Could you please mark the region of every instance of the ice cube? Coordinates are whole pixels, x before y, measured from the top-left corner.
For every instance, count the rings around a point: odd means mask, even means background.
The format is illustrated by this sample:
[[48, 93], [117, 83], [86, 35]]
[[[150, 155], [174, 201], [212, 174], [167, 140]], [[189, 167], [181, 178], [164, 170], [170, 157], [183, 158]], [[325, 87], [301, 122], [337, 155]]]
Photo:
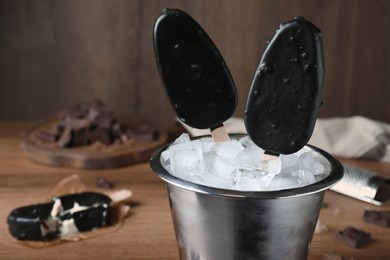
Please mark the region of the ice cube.
[[264, 151], [258, 147], [253, 145], [254, 146], [248, 146], [243, 149], [237, 156], [236, 160], [237, 160], [241, 168], [258, 168], [258, 167], [260, 163], [260, 159], [262, 158]]
[[301, 154], [299, 158], [300, 158], [299, 166], [306, 169], [310, 171], [315, 175], [323, 174], [325, 171], [325, 167], [321, 163], [317, 161], [313, 155], [307, 152], [302, 154]]
[[282, 168], [281, 161], [282, 160], [278, 157], [274, 159], [265, 158], [265, 155], [263, 155], [262, 159], [260, 162], [259, 168], [260, 170], [276, 174], [280, 173], [280, 172]]
[[235, 189], [242, 190], [259, 190], [257, 176], [254, 174], [252, 174], [253, 171], [236, 170], [231, 173], [231, 176], [232, 184]]
[[234, 189], [234, 187], [233, 187], [230, 179], [228, 178], [223, 178], [213, 174], [209, 174], [204, 180], [202, 183], [203, 185], [211, 187], [215, 187], [223, 189]]
[[236, 158], [237, 156], [243, 149], [242, 145], [237, 141], [237, 140], [233, 139], [232, 140], [224, 142], [220, 142], [216, 143], [215, 144], [214, 148], [217, 155], [223, 157], [227, 158], [232, 159]]
[[212, 171], [214, 166], [215, 160], [216, 155], [215, 152], [206, 152], [208, 153], [203, 153], [203, 157], [205, 166], [205, 169], [207, 174], [211, 174]]
[[188, 143], [191, 141], [188, 133], [183, 133], [164, 151], [163, 151], [161, 155], [161, 160], [162, 158], [163, 163], [168, 164], [170, 159], [172, 155], [171, 154], [171, 148], [172, 148], [177, 145]]
[[292, 168], [296, 168], [299, 164], [299, 156], [298, 156], [295, 154], [289, 154], [287, 155], [280, 155], [281, 161], [282, 170], [286, 170]]
[[239, 141], [244, 148], [255, 146], [256, 146], [253, 142], [249, 136], [244, 136], [246, 137], [242, 137]]
[[316, 182], [316, 180], [313, 173], [307, 170], [303, 169], [299, 169], [291, 173], [290, 178], [294, 179], [297, 183], [300, 186], [304, 186], [309, 185], [315, 182]]
[[171, 153], [169, 149], [167, 149], [161, 153], [161, 157], [162, 161], [164, 164], [168, 164], [170, 159]]
[[178, 177], [184, 178], [187, 176], [199, 175], [203, 175], [205, 171], [205, 167], [203, 157], [200, 140], [197, 140], [190, 143], [185, 143], [177, 144], [170, 148], [171, 154], [170, 162], [171, 166], [172, 174]]
[[277, 175], [276, 175], [265, 190], [269, 191], [272, 190], [280, 190], [293, 188], [297, 187], [297, 182], [292, 178], [290, 178], [281, 174]]
[[258, 191], [265, 190], [274, 178], [275, 174], [273, 173], [256, 170], [249, 171], [240, 169], [241, 170], [235, 170], [231, 175], [232, 180], [235, 187], [241, 190], [254, 191]]
[[187, 143], [191, 141], [188, 133], [184, 133], [180, 135], [171, 145], [172, 146], [180, 144]]
[[238, 168], [238, 166], [235, 161], [228, 158], [216, 155], [214, 158], [213, 167], [212, 165], [211, 173], [222, 178], [230, 179], [229, 178], [230, 174], [236, 169]]
[[203, 153], [207, 153], [211, 152], [214, 146], [215, 146], [215, 142], [211, 139], [213, 138], [204, 138], [200, 139], [201, 141], [202, 149]]
[[277, 174], [276, 174], [272, 172], [262, 172], [258, 171], [260, 175], [259, 179], [260, 183], [261, 189], [266, 189], [273, 180], [274, 178]]
[[232, 180], [232, 185], [233, 187], [237, 187], [239, 182], [241, 178], [241, 172], [237, 169], [235, 169], [232, 173], [231, 171], [230, 178], [231, 182]]

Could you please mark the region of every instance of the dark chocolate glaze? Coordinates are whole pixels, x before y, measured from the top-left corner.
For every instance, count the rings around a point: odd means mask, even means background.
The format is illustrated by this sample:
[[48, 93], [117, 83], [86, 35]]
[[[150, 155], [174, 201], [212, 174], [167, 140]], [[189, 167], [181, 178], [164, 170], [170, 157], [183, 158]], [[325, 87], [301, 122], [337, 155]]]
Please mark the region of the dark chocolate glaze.
[[207, 34], [196, 21], [183, 11], [176, 9], [164, 9], [162, 13], [158, 18], [155, 24], [153, 38], [154, 47], [156, 60], [160, 74], [162, 80], [172, 105], [181, 121], [192, 127], [202, 129], [218, 127], [225, 121], [231, 117], [236, 107], [237, 101], [237, 95], [235, 86], [233, 80], [226, 64], [217, 48]]
[[[111, 200], [108, 196], [99, 193], [89, 192], [83, 192], [85, 193], [80, 193], [62, 196], [53, 198], [53, 202], [26, 206], [14, 209], [8, 217], [7, 221], [11, 235], [20, 240], [48, 240], [54, 238], [59, 234], [59, 230], [43, 235], [41, 231], [41, 226], [43, 222], [48, 220], [57, 221], [58, 226], [60, 226], [62, 221], [69, 219], [74, 219], [75, 224], [79, 231], [81, 232], [104, 226], [110, 224], [112, 215], [110, 206]], [[50, 214], [56, 199], [60, 199], [63, 210], [58, 217], [58, 220], [51, 218]], [[67, 212], [66, 211], [72, 208], [76, 202], [81, 206], [90, 206], [90, 208], [71, 213]]]
[[74, 207], [74, 203], [78, 203], [81, 206], [90, 206], [97, 203], [100, 204], [108, 204], [108, 206], [111, 202], [111, 199], [107, 196], [103, 194], [94, 192], [81, 192], [83, 193], [79, 193], [61, 196], [58, 197], [54, 197], [53, 200], [59, 199], [61, 200], [61, 204], [64, 210], [68, 210]]
[[50, 214], [52, 208], [54, 203], [49, 203], [45, 204], [39, 204], [22, 207], [13, 210], [8, 217], [7, 221], [11, 235], [20, 240], [47, 240], [55, 236], [57, 234], [50, 234], [46, 236], [42, 235], [40, 226], [42, 222], [47, 219]]
[[290, 154], [297, 151], [308, 143], [314, 128], [319, 108], [322, 101], [321, 96], [324, 70], [322, 37], [319, 29], [313, 24], [301, 17], [296, 17], [294, 20], [281, 24], [273, 37], [269, 42], [261, 59], [253, 80], [246, 106], [245, 115], [245, 123], [248, 134], [255, 144], [272, 154]]
[[74, 194], [58, 197], [61, 201], [62, 206], [64, 211], [71, 209], [74, 205], [74, 203], [78, 203], [81, 206], [95, 206], [88, 209], [72, 213], [63, 214], [59, 217], [62, 221], [68, 219], [74, 219], [75, 224], [77, 228], [80, 232], [87, 231], [97, 227], [101, 227], [106, 225], [111, 222], [111, 209], [108, 205], [111, 203], [111, 199], [107, 196], [99, 193], [91, 192], [86, 192], [82, 193]]

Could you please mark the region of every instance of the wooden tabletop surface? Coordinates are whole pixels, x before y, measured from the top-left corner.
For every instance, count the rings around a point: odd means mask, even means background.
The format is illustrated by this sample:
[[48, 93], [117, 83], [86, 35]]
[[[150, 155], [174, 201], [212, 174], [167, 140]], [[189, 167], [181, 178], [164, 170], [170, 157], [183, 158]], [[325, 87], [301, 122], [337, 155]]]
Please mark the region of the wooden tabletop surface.
[[[18, 122], [0, 122], [0, 204], [2, 208], [0, 215], [0, 259], [178, 259], [178, 254], [165, 185], [159, 178], [154, 175], [147, 162], [117, 169], [95, 170], [83, 170], [71, 168], [58, 168], [35, 163], [25, 157], [20, 146], [20, 133], [28, 127], [28, 123]], [[18, 244], [9, 234], [6, 219], [11, 210], [17, 207], [43, 202], [56, 184], [64, 178], [74, 174], [79, 175], [82, 182], [88, 187], [93, 188], [97, 177], [102, 176], [111, 181], [118, 188], [130, 189], [133, 193], [130, 204], [131, 210], [122, 227], [114, 232], [78, 242], [69, 242], [42, 249], [34, 249]], [[321, 210], [320, 221], [329, 227], [329, 231], [315, 236], [310, 250], [309, 259], [342, 259], [328, 257], [335, 256], [343, 256], [347, 259], [384, 259], [390, 259], [390, 228], [384, 228], [364, 223], [362, 219], [364, 210], [390, 210], [390, 205], [379, 207], [327, 190], [325, 198], [328, 207]], [[354, 249], [342, 243], [334, 237], [336, 232], [348, 226], [352, 226], [370, 233], [374, 240], [365, 247], [360, 249]], [[341, 160], [345, 162], [376, 171], [381, 174], [390, 177], [390, 165], [371, 161], [351, 160]]]

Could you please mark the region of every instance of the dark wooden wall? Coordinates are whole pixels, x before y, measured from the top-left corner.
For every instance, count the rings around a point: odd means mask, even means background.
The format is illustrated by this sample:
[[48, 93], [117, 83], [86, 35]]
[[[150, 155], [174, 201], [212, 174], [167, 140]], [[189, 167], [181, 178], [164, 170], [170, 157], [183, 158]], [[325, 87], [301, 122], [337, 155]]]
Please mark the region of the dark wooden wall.
[[325, 49], [325, 76], [324, 105], [321, 110], [321, 117], [363, 115], [374, 119], [390, 122], [390, 1], [384, 0], [299, 0], [293, 1], [283, 0], [174, 0], [166, 1], [144, 0], [67, 0], [0, 0], [0, 120], [34, 120], [53, 115], [60, 108], [96, 98], [104, 99], [119, 115], [145, 117], [156, 122], [164, 122], [173, 118], [174, 114], [166, 97], [157, 73], [152, 45], [152, 29], [154, 21], [164, 7], [180, 8], [191, 14], [206, 30], [219, 48], [230, 68], [239, 92], [239, 102], [236, 115], [242, 116], [249, 86], [266, 42], [271, 37], [279, 24], [296, 16], [303, 16], [322, 29]]

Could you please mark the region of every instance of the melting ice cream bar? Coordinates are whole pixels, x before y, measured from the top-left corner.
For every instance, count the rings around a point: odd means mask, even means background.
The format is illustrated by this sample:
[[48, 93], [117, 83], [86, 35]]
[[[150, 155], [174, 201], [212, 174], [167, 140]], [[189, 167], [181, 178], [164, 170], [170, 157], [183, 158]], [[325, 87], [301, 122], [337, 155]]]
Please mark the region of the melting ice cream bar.
[[318, 111], [322, 101], [321, 96], [324, 68], [322, 39], [320, 30], [314, 25], [301, 17], [296, 17], [294, 20], [281, 24], [270, 41], [261, 59], [253, 79], [246, 106], [245, 119], [246, 128], [253, 141], [267, 152], [273, 155], [294, 153], [306, 145], [311, 136], [316, 120]]
[[226, 64], [217, 48], [207, 34], [196, 21], [183, 11], [176, 9], [165, 9], [155, 23], [154, 32], [154, 46], [156, 59], [161, 78], [171, 102], [180, 120], [189, 126], [200, 129], [214, 129], [220, 127], [222, 123], [231, 117], [236, 107], [237, 101], [237, 95], [234, 83]]
[[64, 236], [69, 234], [91, 230], [95, 228], [105, 226], [109, 224], [111, 220], [111, 211], [110, 207], [111, 199], [103, 194], [91, 192], [82, 193], [67, 195], [53, 198], [52, 202], [44, 204], [39, 204], [21, 207], [13, 210], [8, 217], [8, 222], [10, 233], [16, 238], [20, 240], [48, 240], [60, 236]]

